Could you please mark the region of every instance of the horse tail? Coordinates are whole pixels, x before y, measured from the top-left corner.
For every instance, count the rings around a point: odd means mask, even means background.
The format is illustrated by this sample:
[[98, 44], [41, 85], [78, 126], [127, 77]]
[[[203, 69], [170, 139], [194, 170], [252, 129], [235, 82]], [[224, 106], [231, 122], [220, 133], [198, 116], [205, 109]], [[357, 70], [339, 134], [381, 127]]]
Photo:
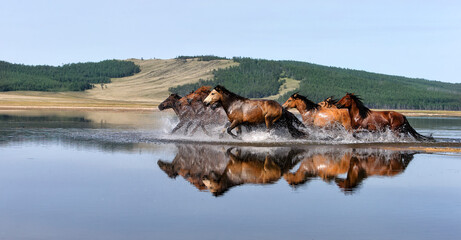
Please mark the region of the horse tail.
[[417, 140], [420, 141], [435, 141], [435, 139], [431, 136], [425, 136], [421, 134], [418, 133], [409, 123], [406, 117], [404, 115], [404, 122], [401, 129], [403, 133], [407, 133], [409, 134]]
[[285, 122], [288, 129], [288, 130], [293, 137], [298, 138], [306, 137], [307, 134], [306, 133], [301, 131], [297, 128], [293, 125], [295, 125], [298, 127], [305, 127], [304, 125], [294, 114], [283, 108], [282, 111], [283, 111], [282, 114], [283, 121]]

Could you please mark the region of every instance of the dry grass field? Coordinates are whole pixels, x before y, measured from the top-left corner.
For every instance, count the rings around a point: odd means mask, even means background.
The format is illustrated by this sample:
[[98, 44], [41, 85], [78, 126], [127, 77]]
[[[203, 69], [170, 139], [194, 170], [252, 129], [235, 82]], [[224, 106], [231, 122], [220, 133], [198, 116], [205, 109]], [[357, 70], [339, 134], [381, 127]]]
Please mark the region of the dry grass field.
[[143, 60], [135, 59], [129, 59], [140, 66], [141, 72], [132, 76], [112, 79], [112, 83], [104, 85], [104, 89], [99, 85], [92, 89], [82, 92], [42, 92], [24, 91], [6, 92], [0, 93], [0, 108], [60, 108], [103, 109], [110, 108], [123, 109], [148, 109], [156, 106], [169, 95], [168, 88], [174, 86], [183, 84], [196, 82], [200, 79], [207, 79], [212, 77], [212, 70], [216, 69], [228, 67], [239, 64], [229, 60], [199, 61], [195, 59], [186, 60], [176, 59], [170, 59], [166, 60], [156, 59]]

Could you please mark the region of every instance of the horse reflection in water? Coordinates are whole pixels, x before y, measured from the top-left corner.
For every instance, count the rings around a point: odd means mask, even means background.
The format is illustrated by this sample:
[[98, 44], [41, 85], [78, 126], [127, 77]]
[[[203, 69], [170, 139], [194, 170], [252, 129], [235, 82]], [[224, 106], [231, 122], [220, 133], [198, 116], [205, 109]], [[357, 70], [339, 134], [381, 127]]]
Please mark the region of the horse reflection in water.
[[301, 158], [303, 151], [286, 147], [268, 148], [237, 148], [229, 147], [226, 149], [220, 146], [178, 145], [178, 152], [174, 160], [170, 163], [160, 160], [158, 162], [159, 167], [172, 179], [180, 175], [200, 190], [208, 190], [215, 196], [220, 196], [226, 192], [232, 187], [244, 184], [270, 184], [278, 181], [281, 177], [298, 163]]
[[200, 190], [205, 190], [207, 189], [203, 182], [203, 177], [212, 173], [220, 173], [224, 171], [228, 162], [228, 156], [226, 156], [225, 147], [212, 146], [188, 145], [177, 145], [178, 151], [175, 158], [171, 163], [160, 160], [157, 162], [159, 167], [171, 178], [175, 178], [179, 175], [181, 176], [195, 186]]
[[[284, 175], [285, 180], [292, 186], [300, 185], [318, 177], [326, 182], [330, 183], [334, 181], [339, 188], [346, 193], [353, 193], [367, 177], [376, 176], [380, 176], [391, 177], [399, 174], [403, 172], [413, 158], [414, 153], [396, 152], [377, 149], [372, 150], [368, 149], [361, 149], [359, 150], [340, 151], [332, 152], [308, 154], [302, 161], [297, 171], [293, 173], [288, 173]], [[346, 174], [346, 178], [338, 176]]]
[[[283, 178], [290, 186], [299, 186], [315, 179], [319, 178], [326, 182], [335, 184], [346, 194], [354, 192], [368, 176], [392, 176], [402, 173], [413, 158], [414, 153], [406, 153], [375, 149], [301, 148], [279, 147], [272, 148], [262, 147], [246, 147], [240, 148], [220, 146], [190, 145], [185, 145], [178, 145], [178, 153], [171, 163], [159, 160], [158, 165], [169, 177], [174, 178], [181, 176], [201, 191], [207, 190], [215, 196], [220, 196], [233, 187], [245, 184], [272, 184]], [[290, 172], [298, 163], [299, 167], [296, 171]]]
[[288, 148], [275, 148], [261, 152], [250, 148], [240, 148], [233, 151], [233, 148], [228, 148], [227, 153], [230, 159], [224, 171], [220, 174], [210, 173], [212, 174], [204, 177], [203, 182], [211, 193], [216, 196], [222, 195], [224, 193], [232, 187], [244, 184], [270, 184], [279, 180], [283, 174], [289, 171], [299, 160], [301, 151], [299, 150]]

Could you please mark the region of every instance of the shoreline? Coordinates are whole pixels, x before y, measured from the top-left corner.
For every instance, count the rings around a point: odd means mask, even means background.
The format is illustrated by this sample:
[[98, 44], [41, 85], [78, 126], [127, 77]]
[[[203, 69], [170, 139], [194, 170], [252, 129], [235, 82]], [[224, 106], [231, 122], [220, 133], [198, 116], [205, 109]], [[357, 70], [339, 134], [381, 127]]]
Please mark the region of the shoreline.
[[146, 107], [138, 106], [125, 107], [119, 106], [51, 106], [53, 105], [47, 106], [32, 106], [22, 105], [24, 106], [4, 105], [5, 106], [0, 105], [0, 110], [10, 111], [29, 110], [54, 110], [75, 111], [73, 110], [82, 111], [113, 111], [122, 112], [126, 111], [139, 112], [159, 112], [160, 110], [155, 106], [150, 107], [144, 106]]
[[[127, 103], [120, 104], [102, 104], [94, 103], [73, 105], [61, 104], [46, 103], [30, 105], [26, 104], [17, 104], [9, 105], [0, 103], [0, 110], [58, 110], [71, 111], [75, 110], [82, 111], [120, 111], [149, 112], [158, 112], [158, 104], [145, 104], [135, 103], [131, 104]], [[408, 117], [461, 117], [461, 111], [432, 110], [420, 110], [398, 109], [371, 109], [374, 111], [395, 111], [403, 114]]]

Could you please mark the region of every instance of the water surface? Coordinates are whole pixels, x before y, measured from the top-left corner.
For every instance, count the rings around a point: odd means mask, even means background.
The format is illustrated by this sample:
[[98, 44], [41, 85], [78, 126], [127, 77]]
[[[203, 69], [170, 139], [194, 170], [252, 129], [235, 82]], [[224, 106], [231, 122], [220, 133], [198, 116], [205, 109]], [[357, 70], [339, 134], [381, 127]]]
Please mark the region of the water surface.
[[[374, 143], [348, 142], [344, 139], [330, 142], [314, 141], [294, 142], [279, 136], [268, 136], [264, 133], [251, 133], [243, 143], [228, 139], [206, 139], [206, 135], [190, 137], [168, 135], [176, 120], [170, 113], [53, 112], [5, 111], [0, 113], [0, 239], [259, 239], [284, 239], [458, 239], [460, 234], [461, 198], [461, 155], [451, 153], [434, 154], [408, 150], [406, 146], [418, 146], [415, 142], [405, 140], [394, 144], [386, 138], [374, 138]], [[461, 130], [461, 118], [409, 118], [410, 123], [420, 132], [434, 135], [438, 142], [428, 145], [458, 147]]]

